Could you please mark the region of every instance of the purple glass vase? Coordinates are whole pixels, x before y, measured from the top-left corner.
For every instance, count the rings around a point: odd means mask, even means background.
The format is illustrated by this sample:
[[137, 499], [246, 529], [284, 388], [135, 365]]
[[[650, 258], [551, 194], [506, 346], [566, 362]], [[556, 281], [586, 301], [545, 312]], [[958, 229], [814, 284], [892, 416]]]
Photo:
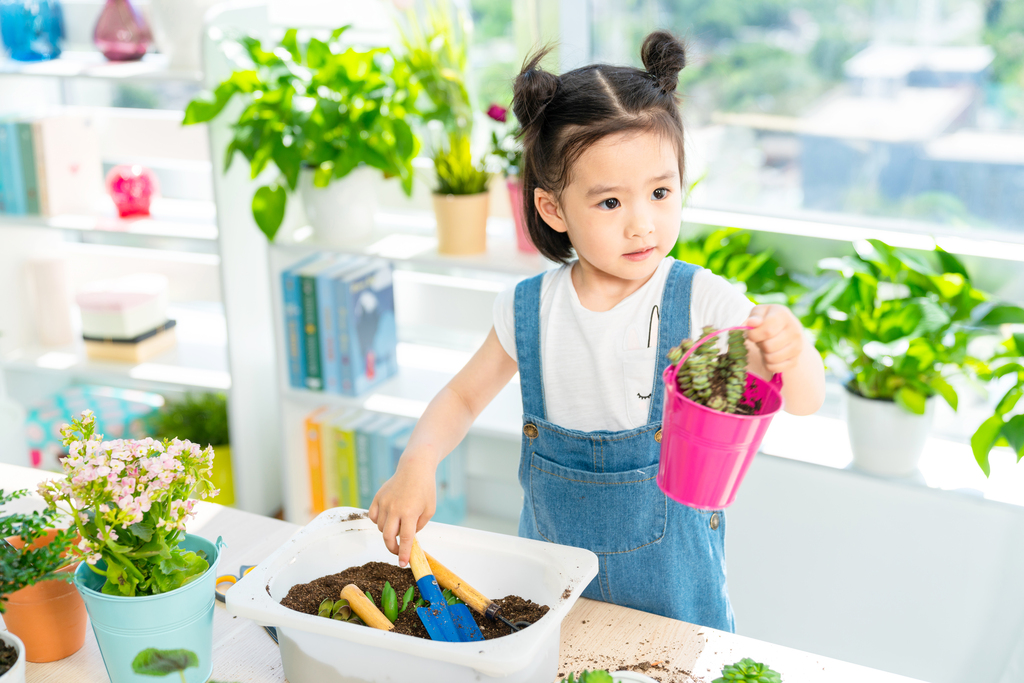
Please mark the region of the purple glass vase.
[[143, 17], [129, 0], [107, 0], [94, 29], [94, 43], [99, 51], [110, 60], [119, 61], [137, 60], [143, 56], [152, 40], [150, 28]]

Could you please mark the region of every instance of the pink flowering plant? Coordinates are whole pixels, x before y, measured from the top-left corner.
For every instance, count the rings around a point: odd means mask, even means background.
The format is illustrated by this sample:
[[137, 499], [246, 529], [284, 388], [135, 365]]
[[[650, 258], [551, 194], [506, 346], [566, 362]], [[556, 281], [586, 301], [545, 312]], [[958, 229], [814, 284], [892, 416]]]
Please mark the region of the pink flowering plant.
[[205, 498], [218, 494], [209, 479], [214, 456], [212, 446], [202, 450], [199, 445], [177, 439], [105, 440], [95, 432], [95, 418], [90, 410], [62, 428], [63, 442], [70, 454], [63, 462], [66, 478], [40, 483], [39, 492], [51, 507], [71, 516], [82, 539], [75, 549], [76, 558], [86, 562], [89, 569], [106, 578], [102, 593], [123, 596], [143, 596], [167, 592], [180, 587], [205, 572], [210, 566], [203, 555], [177, 547], [185, 532], [185, 523], [194, 516], [195, 495]]
[[507, 109], [497, 104], [491, 104], [486, 112], [488, 117], [495, 122], [491, 132], [491, 147], [489, 155], [494, 161], [501, 173], [507, 177], [517, 177], [520, 173], [522, 162], [522, 148], [518, 139], [521, 132], [519, 126], [511, 112]]

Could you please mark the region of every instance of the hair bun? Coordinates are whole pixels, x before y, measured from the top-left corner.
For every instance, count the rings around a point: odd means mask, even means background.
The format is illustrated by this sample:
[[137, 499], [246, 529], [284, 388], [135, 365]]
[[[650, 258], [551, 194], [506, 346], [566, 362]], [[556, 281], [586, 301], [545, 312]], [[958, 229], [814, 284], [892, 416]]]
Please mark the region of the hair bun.
[[540, 68], [539, 63], [543, 57], [547, 55], [551, 48], [546, 48], [534, 54], [526, 63], [514, 82], [512, 107], [517, 120], [523, 129], [527, 129], [540, 121], [546, 106], [554, 97], [560, 82], [558, 77]]
[[685, 46], [668, 31], [655, 31], [648, 35], [641, 48], [641, 58], [645, 68], [656, 80], [661, 90], [666, 93], [674, 92], [678, 84], [678, 74], [686, 65]]

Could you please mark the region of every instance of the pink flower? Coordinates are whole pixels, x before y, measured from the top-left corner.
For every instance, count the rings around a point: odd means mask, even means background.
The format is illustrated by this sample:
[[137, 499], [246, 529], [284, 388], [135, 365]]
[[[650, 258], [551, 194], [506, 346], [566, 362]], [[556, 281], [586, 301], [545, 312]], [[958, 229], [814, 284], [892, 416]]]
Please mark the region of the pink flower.
[[487, 116], [496, 121], [503, 123], [505, 123], [507, 119], [507, 109], [496, 104], [491, 104], [487, 111]]

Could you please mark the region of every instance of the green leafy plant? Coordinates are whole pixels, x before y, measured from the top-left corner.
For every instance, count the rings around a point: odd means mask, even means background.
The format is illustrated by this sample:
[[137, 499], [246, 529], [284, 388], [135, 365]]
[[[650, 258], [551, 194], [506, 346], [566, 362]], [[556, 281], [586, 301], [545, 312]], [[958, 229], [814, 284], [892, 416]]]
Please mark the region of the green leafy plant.
[[823, 259], [818, 266], [826, 274], [824, 283], [801, 301], [803, 325], [816, 334], [816, 347], [827, 363], [838, 361], [852, 376], [845, 386], [865, 398], [892, 400], [914, 414], [924, 414], [927, 398], [939, 394], [955, 411], [959, 398], [947, 378], [958, 372], [983, 377], [989, 371], [985, 363], [969, 351], [970, 342], [981, 337], [999, 334], [999, 325], [1024, 321], [1024, 308], [993, 303], [989, 295], [973, 287], [965, 267], [952, 255], [937, 248], [931, 258], [917, 256], [873, 239], [856, 243], [857, 256]]
[[745, 658], [735, 663], [725, 666], [722, 671], [722, 676], [716, 679], [711, 683], [781, 683], [782, 679], [780, 674], [774, 671], [764, 664], [756, 662], [749, 658]]
[[792, 305], [808, 291], [805, 286], [798, 282], [774, 255], [772, 249], [751, 253], [750, 248], [751, 232], [735, 228], [721, 228], [678, 242], [670, 254], [676, 259], [704, 267], [725, 278], [744, 287], [746, 295], [758, 304], [773, 303]]
[[[132, 663], [133, 672], [140, 675], [163, 677], [174, 673], [178, 673], [183, 683], [187, 680], [184, 674], [185, 669], [199, 666], [199, 658], [194, 652], [185, 649], [165, 650], [154, 648], [147, 648], [137, 654]], [[218, 683], [212, 680], [208, 683]]]
[[269, 240], [273, 240], [283, 220], [288, 192], [296, 190], [301, 168], [313, 169], [313, 186], [322, 188], [364, 165], [380, 170], [386, 177], [398, 177], [406, 194], [411, 195], [413, 179], [412, 161], [419, 149], [419, 143], [406, 119], [415, 116], [420, 88], [406, 60], [397, 60], [388, 47], [359, 50], [342, 44], [348, 25], [334, 30], [326, 41], [313, 37], [300, 45], [296, 28], [288, 30], [279, 44], [266, 51], [260, 41], [249, 36], [236, 41], [243, 48], [237, 70], [214, 90], [188, 103], [183, 124], [205, 123], [217, 117], [236, 94], [246, 105], [232, 126], [234, 135], [225, 153], [225, 170], [230, 167], [237, 151], [249, 162], [253, 180], [273, 161], [280, 174], [277, 179], [258, 188], [251, 203], [254, 219]]
[[489, 175], [482, 164], [473, 160], [469, 137], [463, 134], [455, 133], [449, 135], [447, 147], [440, 149], [435, 153], [434, 162], [438, 185], [436, 191], [439, 194], [465, 195], [476, 194], [486, 191]]
[[401, 607], [399, 611], [404, 612], [412, 599], [413, 598], [415, 586], [411, 584], [403, 596], [402, 603]]
[[[32, 544], [58, 523], [58, 513], [54, 510], [48, 510], [9, 514], [0, 518], [0, 613], [4, 613], [7, 596], [21, 589], [43, 581], [54, 579], [71, 581], [73, 574], [69, 572], [57, 572], [73, 562], [66, 557], [76, 536], [74, 529], [58, 530], [51, 542], [41, 547], [32, 549]], [[27, 488], [7, 494], [0, 488], [0, 507], [29, 494]], [[20, 548], [16, 548], [5, 540], [10, 537], [20, 537], [24, 545]]]
[[[747, 352], [743, 330], [732, 330], [728, 333], [728, 347], [724, 353], [719, 353], [714, 338], [708, 340], [695, 349], [679, 369], [676, 376], [678, 388], [689, 399], [717, 411], [735, 414], [754, 414], [757, 407], [742, 401], [747, 378]], [[679, 346], [670, 350], [667, 357], [677, 364], [686, 352], [693, 347], [695, 340], [683, 340]], [[707, 326], [699, 337], [703, 337], [715, 331], [715, 327]]]
[[353, 612], [349, 603], [346, 599], [332, 600], [328, 598], [321, 602], [318, 608], [318, 615], [322, 617], [328, 618], [340, 621], [362, 624], [362, 620]]
[[971, 439], [972, 450], [977, 462], [987, 477], [990, 473], [989, 455], [992, 448], [998, 445], [1006, 445], [1016, 452], [1018, 463], [1024, 456], [1024, 413], [1020, 413], [1019, 403], [1024, 394], [1024, 333], [1015, 333], [1002, 343], [999, 349], [988, 361], [989, 367], [985, 379], [994, 379], [1010, 376], [1016, 380], [1005, 392], [998, 402], [993, 415], [986, 419], [979, 427]]
[[194, 443], [218, 446], [230, 444], [228, 425], [227, 397], [220, 393], [189, 393], [181, 400], [169, 402], [149, 419], [148, 430], [152, 437], [160, 440], [172, 438], [186, 439]]
[[596, 670], [592, 671], [584, 670], [577, 676], [572, 672], [570, 672], [564, 683], [613, 683], [613, 679], [610, 673], [606, 670]]
[[442, 592], [442, 596], [445, 598], [447, 605], [464, 604], [462, 600], [453, 593], [451, 589], [444, 589]]
[[213, 458], [213, 449], [177, 439], [160, 442], [152, 439], [104, 441], [101, 435], [95, 433], [95, 418], [89, 410], [62, 428], [63, 444], [69, 448], [69, 456], [62, 461], [65, 478], [41, 483], [38, 491], [52, 509], [71, 516], [81, 541], [74, 549], [73, 558], [84, 560], [90, 570], [105, 578], [102, 593], [123, 596], [152, 595], [171, 591], [198, 577], [210, 567], [207, 558], [179, 547], [187, 520], [194, 517], [195, 495], [205, 498], [218, 493], [209, 479]]
[[382, 596], [381, 600], [382, 606], [382, 611], [391, 623], [395, 622], [399, 613], [397, 599], [397, 595], [394, 589], [389, 582], [385, 582], [382, 592]]

